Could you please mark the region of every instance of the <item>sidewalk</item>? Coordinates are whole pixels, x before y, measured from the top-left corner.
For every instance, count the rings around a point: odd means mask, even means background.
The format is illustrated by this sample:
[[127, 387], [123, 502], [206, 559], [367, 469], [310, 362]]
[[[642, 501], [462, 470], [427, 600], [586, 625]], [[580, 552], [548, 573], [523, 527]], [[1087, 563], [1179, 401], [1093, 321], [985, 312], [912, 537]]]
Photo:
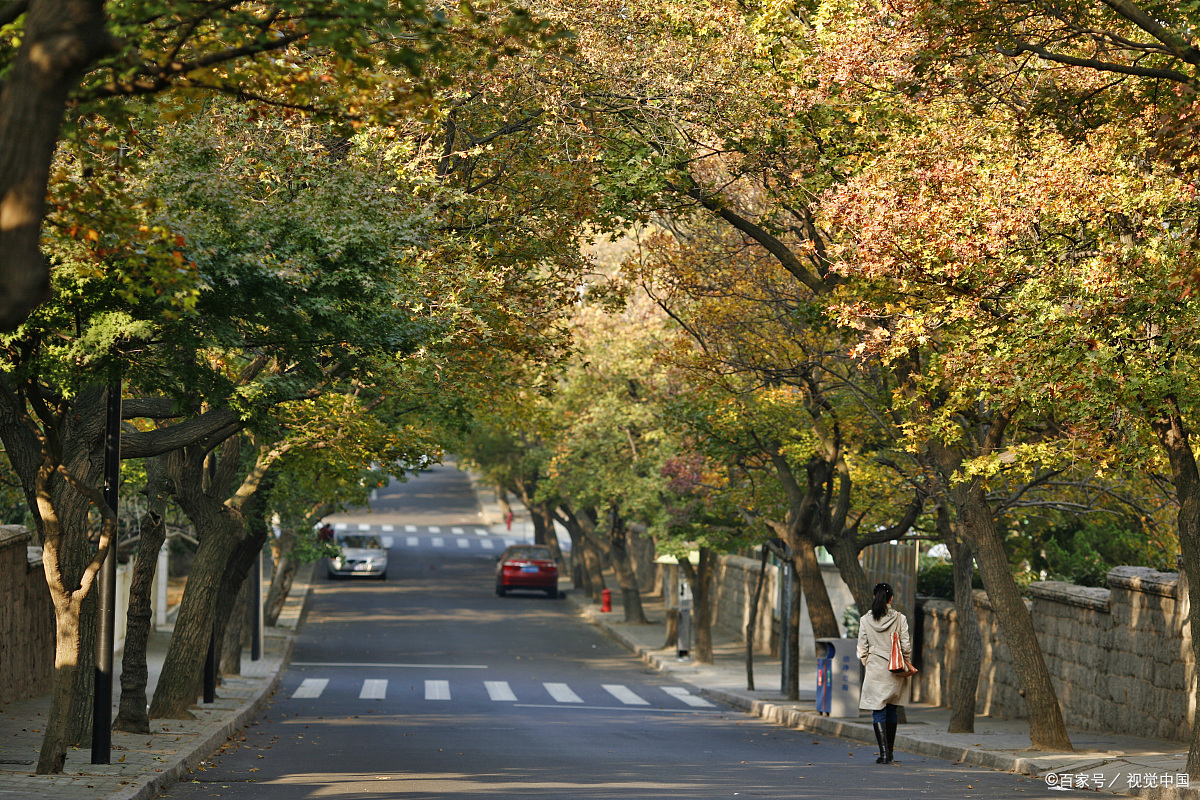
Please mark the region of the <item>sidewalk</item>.
[[[1200, 775], [1195, 789], [1174, 786], [1185, 767], [1187, 744], [1090, 731], [1070, 730], [1075, 752], [1053, 753], [1030, 751], [1027, 722], [978, 717], [974, 734], [946, 734], [950, 714], [948, 709], [922, 705], [906, 705], [907, 723], [899, 726], [895, 744], [899, 758], [908, 753], [1045, 778], [1047, 787], [1057, 791], [1094, 791], [1102, 781], [1105, 793], [1165, 800], [1200, 800]], [[869, 714], [856, 719], [837, 719], [815, 712], [816, 663], [800, 664], [800, 702], [789, 702], [782, 698], [780, 660], [754, 655], [755, 691], [747, 691], [744, 645], [728, 634], [714, 629], [714, 664], [703, 665], [677, 660], [675, 647], [665, 649], [665, 609], [661, 598], [643, 597], [644, 612], [652, 625], [624, 623], [619, 591], [613, 591], [613, 612], [603, 613], [580, 591], [567, 592], [568, 599], [580, 614], [659, 671], [697, 688], [701, 693], [766, 720], [789, 727], [876, 743]]]
[[[218, 687], [216, 703], [193, 707], [194, 720], [151, 720], [151, 734], [113, 733], [110, 765], [90, 764], [90, 749], [69, 750], [63, 775], [33, 774], [42, 740], [42, 732], [50, 702], [49, 694], [0, 706], [0, 800], [15, 798], [27, 800], [142, 800], [155, 796], [164, 785], [181, 779], [221, 747], [229, 737], [248, 722], [274, 690], [282, 667], [287, 662], [310, 589], [312, 564], [300, 569], [277, 626], [265, 629], [263, 657], [251, 662], [249, 650], [242, 652], [242, 676], [228, 678]], [[170, 637], [166, 632], [155, 632], [148, 643], [148, 698], [156, 685]], [[114, 719], [120, 692], [118, 657], [114, 679]]]

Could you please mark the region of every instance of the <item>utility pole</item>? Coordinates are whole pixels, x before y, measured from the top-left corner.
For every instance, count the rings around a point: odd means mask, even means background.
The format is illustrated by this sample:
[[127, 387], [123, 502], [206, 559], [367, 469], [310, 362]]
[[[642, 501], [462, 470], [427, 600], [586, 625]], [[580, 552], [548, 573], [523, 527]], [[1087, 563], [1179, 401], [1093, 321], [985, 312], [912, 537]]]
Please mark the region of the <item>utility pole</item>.
[[[111, 764], [111, 740], [117, 555], [119, 531], [115, 529], [99, 574], [98, 589], [97, 651], [93, 701], [93, 723], [91, 759], [92, 764]], [[121, 382], [119, 378], [110, 385], [107, 398], [104, 464], [104, 500], [113, 514], [117, 514], [119, 494], [120, 462], [120, 431], [122, 415]]]

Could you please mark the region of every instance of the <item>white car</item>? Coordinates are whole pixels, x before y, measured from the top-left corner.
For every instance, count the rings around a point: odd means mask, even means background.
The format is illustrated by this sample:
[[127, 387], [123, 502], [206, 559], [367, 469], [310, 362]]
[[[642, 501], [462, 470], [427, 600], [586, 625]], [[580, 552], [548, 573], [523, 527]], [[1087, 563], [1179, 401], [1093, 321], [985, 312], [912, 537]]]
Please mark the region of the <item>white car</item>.
[[327, 573], [331, 579], [346, 576], [373, 576], [382, 580], [386, 579], [388, 562], [387, 551], [380, 536], [376, 534], [366, 533], [338, 533], [334, 542], [341, 548], [341, 555], [327, 560]]

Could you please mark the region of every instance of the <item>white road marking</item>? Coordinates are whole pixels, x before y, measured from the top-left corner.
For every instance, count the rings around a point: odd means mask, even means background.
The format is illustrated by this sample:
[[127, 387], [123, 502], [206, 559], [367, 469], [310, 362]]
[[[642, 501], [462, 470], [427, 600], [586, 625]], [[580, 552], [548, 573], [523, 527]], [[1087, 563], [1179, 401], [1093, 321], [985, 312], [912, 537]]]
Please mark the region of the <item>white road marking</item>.
[[506, 547], [512, 546], [516, 544], [516, 539], [506, 538], [503, 540]]
[[386, 691], [389, 680], [383, 679], [368, 679], [363, 682], [362, 689], [359, 696], [360, 699], [376, 699], [381, 700], [386, 698]]
[[494, 701], [509, 701], [514, 702], [518, 699], [512, 691], [508, 682], [504, 681], [485, 681], [484, 683], [489, 695], [490, 699]]
[[428, 530], [429, 530], [430, 533], [440, 533], [442, 529], [438, 526], [429, 526]]
[[353, 667], [376, 668], [412, 668], [465, 669], [488, 669], [488, 665], [448, 664], [389, 663], [370, 662], [291, 662], [291, 666], [312, 667]]
[[464, 529], [460, 527], [451, 527], [451, 533], [458, 535], [464, 534]]
[[358, 530], [363, 531], [369, 531], [371, 527], [369, 524], [358, 524]]
[[466, 539], [457, 539], [457, 545], [461, 548], [470, 548], [470, 540]]
[[563, 683], [543, 683], [544, 686], [554, 700], [560, 703], [581, 703], [584, 701], [571, 690], [567, 684]]
[[312, 678], [308, 679], [304, 679], [300, 685], [291, 696], [294, 699], [315, 698], [319, 698], [329, 682], [329, 679], [321, 679]]
[[450, 700], [449, 681], [441, 680], [425, 680], [425, 700]]
[[334, 526], [335, 530], [346, 530], [348, 526], [346, 523], [335, 523]]
[[604, 684], [603, 688], [621, 702], [627, 705], [649, 705], [649, 702], [639, 696], [624, 685], [614, 685]]
[[476, 535], [483, 536], [488, 535], [489, 531], [483, 528], [476, 528], [475, 531]]
[[430, 540], [433, 547], [444, 547], [444, 539], [441, 537], [434, 537]]
[[532, 704], [515, 703], [512, 707], [517, 708], [540, 708], [551, 709], [592, 710], [611, 712], [612, 711], [632, 711], [650, 714], [657, 713], [704, 714], [723, 715], [728, 712], [721, 710], [706, 711], [700, 710], [646, 707], [636, 706], [596, 706], [574, 705]]
[[405, 525], [405, 531], [409, 533], [414, 533], [417, 531], [417, 527], [413, 525]]
[[407, 536], [406, 539], [406, 545], [410, 547], [414, 547], [418, 546], [418, 537], [414, 536]]
[[482, 539], [481, 542], [481, 548], [487, 550], [494, 550], [494, 543], [489, 539]]
[[393, 532], [396, 528], [392, 525], [382, 525], [382, 532]]
[[703, 698], [691, 694], [689, 690], [683, 687], [668, 686], [662, 687], [663, 691], [690, 706], [697, 707], [715, 707], [714, 704]]

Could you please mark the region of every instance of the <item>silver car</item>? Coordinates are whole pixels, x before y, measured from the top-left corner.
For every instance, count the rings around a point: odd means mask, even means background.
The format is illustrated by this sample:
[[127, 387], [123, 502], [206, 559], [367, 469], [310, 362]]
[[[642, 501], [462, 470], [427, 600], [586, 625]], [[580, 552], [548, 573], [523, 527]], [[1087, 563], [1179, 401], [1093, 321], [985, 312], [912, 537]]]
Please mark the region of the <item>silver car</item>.
[[327, 560], [327, 571], [330, 578], [349, 576], [373, 576], [385, 581], [388, 567], [387, 551], [380, 536], [376, 534], [366, 533], [338, 533], [334, 542], [341, 548], [341, 555]]

